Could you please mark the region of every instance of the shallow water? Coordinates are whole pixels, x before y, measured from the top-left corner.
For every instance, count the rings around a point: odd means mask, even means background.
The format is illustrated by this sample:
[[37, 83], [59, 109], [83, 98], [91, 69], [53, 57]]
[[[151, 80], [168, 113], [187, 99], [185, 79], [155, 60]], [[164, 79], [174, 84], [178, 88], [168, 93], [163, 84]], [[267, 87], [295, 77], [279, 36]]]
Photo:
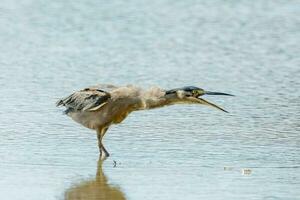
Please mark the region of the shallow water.
[[[299, 58], [300, 30], [299, 1], [215, 1], [178, 1], [157, 0], [149, 2], [136, 0], [124, 2], [116, 1], [66, 1], [2, 0], [0, 6], [0, 93], [1, 97], [0, 112], [0, 200], [79, 199], [131, 200], [174, 199], [204, 199], [208, 200], [229, 199], [280, 199], [289, 200], [300, 199], [300, 91], [300, 62]], [[206, 89], [236, 94], [235, 98], [218, 96], [205, 98], [225, 107], [231, 113], [227, 114], [204, 106], [176, 106], [131, 114], [121, 125], [112, 127], [105, 137], [105, 144], [112, 156], [103, 162], [99, 162], [96, 136], [93, 132], [80, 126], [62, 114], [62, 110], [54, 106], [57, 99], [77, 90], [96, 83], [135, 84], [145, 87], [156, 85], [169, 89], [193, 84]]]

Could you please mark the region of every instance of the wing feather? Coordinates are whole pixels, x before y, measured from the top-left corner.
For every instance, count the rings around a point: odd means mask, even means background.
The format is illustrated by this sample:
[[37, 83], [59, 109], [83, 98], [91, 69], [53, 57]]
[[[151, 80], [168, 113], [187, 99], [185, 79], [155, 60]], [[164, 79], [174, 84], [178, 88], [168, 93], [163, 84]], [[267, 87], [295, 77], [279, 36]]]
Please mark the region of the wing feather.
[[64, 106], [67, 108], [66, 113], [73, 111], [93, 111], [97, 110], [107, 103], [108, 101], [111, 97], [110, 93], [107, 92], [103, 90], [94, 87], [92, 88], [88, 88], [75, 92], [69, 96], [65, 98], [58, 101], [56, 105], [59, 106]]

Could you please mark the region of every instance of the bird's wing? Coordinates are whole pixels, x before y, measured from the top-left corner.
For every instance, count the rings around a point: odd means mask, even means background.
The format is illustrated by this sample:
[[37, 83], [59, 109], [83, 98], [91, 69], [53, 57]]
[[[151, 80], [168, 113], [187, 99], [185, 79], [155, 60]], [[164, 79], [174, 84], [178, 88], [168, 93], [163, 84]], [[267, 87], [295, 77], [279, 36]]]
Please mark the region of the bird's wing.
[[108, 101], [111, 97], [110, 93], [107, 92], [103, 90], [96, 88], [87, 88], [76, 92], [65, 98], [58, 101], [56, 105], [58, 106], [62, 105], [66, 107], [67, 111], [65, 112], [74, 111], [93, 111], [97, 110], [107, 103]]
[[94, 86], [90, 86], [89, 88], [91, 89], [95, 89], [102, 90], [108, 92], [110, 92], [114, 90], [119, 88], [119, 86], [117, 86], [110, 84], [98, 84]]

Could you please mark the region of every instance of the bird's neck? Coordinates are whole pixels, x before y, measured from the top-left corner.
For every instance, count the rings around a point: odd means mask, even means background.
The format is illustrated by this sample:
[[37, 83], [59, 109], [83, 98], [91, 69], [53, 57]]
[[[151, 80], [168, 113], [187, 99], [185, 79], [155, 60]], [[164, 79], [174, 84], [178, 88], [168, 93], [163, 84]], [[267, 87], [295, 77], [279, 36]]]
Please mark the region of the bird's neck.
[[173, 98], [169, 96], [161, 96], [159, 97], [155, 97], [141, 98], [138, 110], [145, 110], [158, 108], [166, 106], [175, 104], [177, 103], [177, 99], [173, 97]]

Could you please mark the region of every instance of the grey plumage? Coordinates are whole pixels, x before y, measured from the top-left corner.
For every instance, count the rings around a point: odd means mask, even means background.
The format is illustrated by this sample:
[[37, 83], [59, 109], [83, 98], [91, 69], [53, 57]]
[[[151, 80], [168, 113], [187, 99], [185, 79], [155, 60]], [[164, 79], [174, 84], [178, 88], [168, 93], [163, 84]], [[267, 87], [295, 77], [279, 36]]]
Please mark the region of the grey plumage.
[[100, 153], [104, 152], [106, 157], [109, 155], [102, 142], [103, 137], [108, 129], [110, 125], [121, 123], [130, 113], [134, 111], [151, 109], [176, 104], [201, 104], [214, 107], [227, 113], [227, 111], [212, 103], [211, 103], [199, 97], [206, 94], [215, 95], [231, 95], [226, 93], [212, 92], [208, 92], [200, 88], [192, 86], [185, 87], [168, 90], [161, 89], [157, 87], [153, 87], [147, 90], [131, 85], [125, 86], [103, 85], [96, 85], [98, 86], [89, 87], [79, 91], [75, 92], [67, 97], [59, 100], [56, 105], [66, 107], [65, 113], [75, 121], [90, 129], [95, 129], [97, 133], [98, 142]]
[[104, 105], [108, 100], [111, 97], [109, 93], [99, 89], [87, 88], [86, 89], [76, 92], [65, 98], [58, 101], [56, 105], [58, 106], [62, 105], [66, 107], [67, 108], [66, 115], [70, 112], [83, 111], [92, 111], [97, 109]]

